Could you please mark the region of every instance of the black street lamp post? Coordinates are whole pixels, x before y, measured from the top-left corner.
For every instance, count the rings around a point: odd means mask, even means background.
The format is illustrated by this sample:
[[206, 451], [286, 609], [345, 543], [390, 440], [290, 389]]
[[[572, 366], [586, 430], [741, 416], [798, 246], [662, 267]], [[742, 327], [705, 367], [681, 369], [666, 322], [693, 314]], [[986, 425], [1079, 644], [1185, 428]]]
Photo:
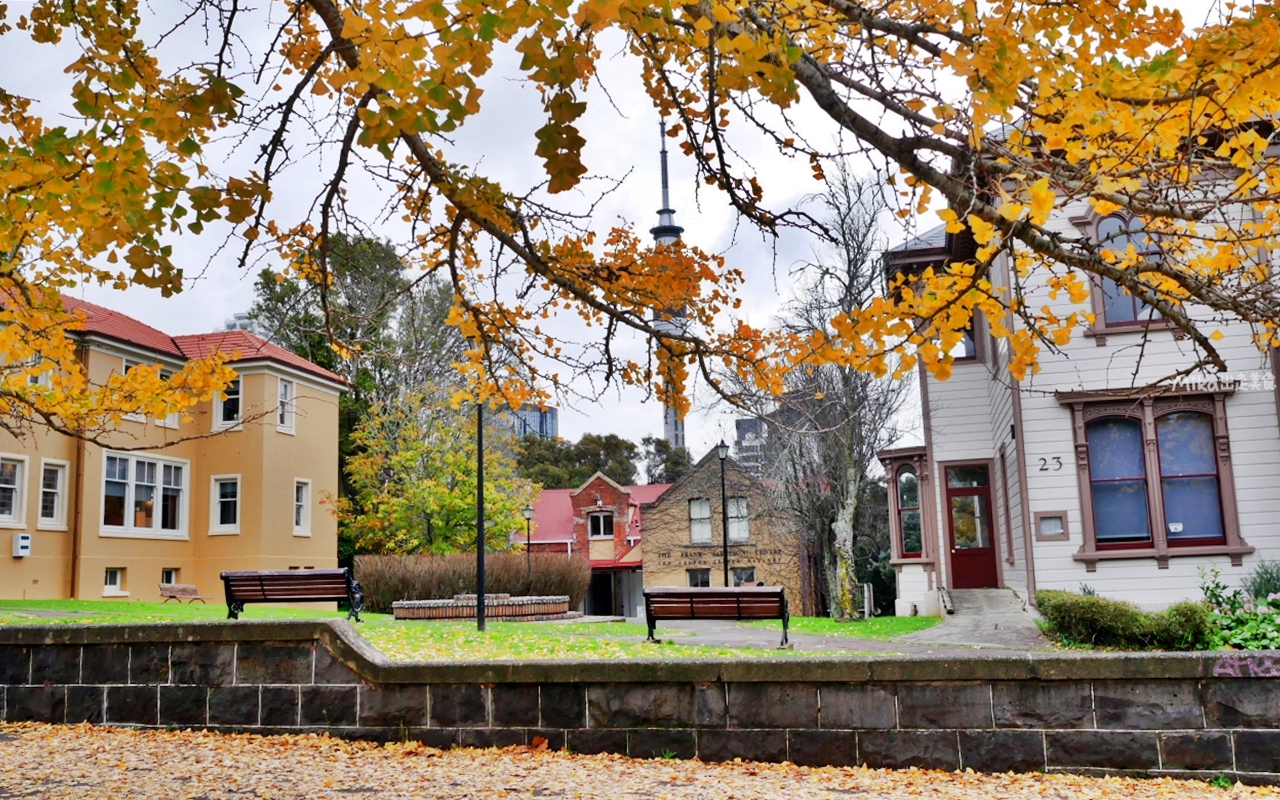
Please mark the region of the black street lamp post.
[[477, 402], [477, 496], [476, 500], [477, 510], [477, 598], [476, 615], [478, 631], [485, 632], [485, 566], [486, 532], [484, 504], [484, 483], [483, 402]]
[[530, 505], [526, 505], [523, 509], [523, 514], [526, 521], [526, 545], [527, 567], [527, 571], [531, 576], [531, 521], [534, 515], [534, 508]]
[[731, 586], [729, 577], [728, 520], [728, 515], [726, 493], [725, 462], [729, 452], [729, 446], [722, 440], [717, 446], [717, 452], [720, 462], [721, 503], [722, 519], [722, 545], [723, 557], [724, 585], [727, 589]]

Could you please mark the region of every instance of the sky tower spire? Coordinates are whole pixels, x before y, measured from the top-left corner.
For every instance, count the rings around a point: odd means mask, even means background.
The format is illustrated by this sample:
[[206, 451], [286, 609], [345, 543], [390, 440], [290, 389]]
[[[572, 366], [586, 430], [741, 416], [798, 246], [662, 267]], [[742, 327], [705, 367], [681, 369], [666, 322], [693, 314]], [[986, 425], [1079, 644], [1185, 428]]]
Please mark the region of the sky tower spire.
[[[660, 152], [662, 205], [658, 212], [659, 224], [649, 230], [658, 245], [671, 245], [678, 240], [684, 229], [674, 223], [674, 210], [670, 206], [665, 120], [660, 120], [660, 132], [661, 148]], [[686, 447], [684, 422], [670, 401], [664, 408], [664, 438], [673, 450]], [[675, 334], [683, 333], [685, 321], [682, 308], [661, 311], [655, 310], [653, 315], [654, 327], [664, 332]]]

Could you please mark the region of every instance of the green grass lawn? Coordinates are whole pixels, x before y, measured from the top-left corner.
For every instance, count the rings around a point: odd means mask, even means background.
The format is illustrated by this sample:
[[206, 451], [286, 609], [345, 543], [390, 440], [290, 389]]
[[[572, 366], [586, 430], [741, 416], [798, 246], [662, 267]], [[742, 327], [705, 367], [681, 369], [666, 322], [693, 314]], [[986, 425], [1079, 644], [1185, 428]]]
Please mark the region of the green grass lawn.
[[[491, 621], [485, 634], [476, 631], [474, 621], [397, 621], [388, 615], [364, 613], [365, 622], [356, 628], [369, 642], [393, 659], [402, 661], [529, 659], [731, 658], [825, 655], [821, 652], [752, 647], [733, 647], [645, 642], [646, 628], [642, 624], [615, 622], [515, 622]], [[223, 603], [193, 604], [74, 600], [0, 600], [0, 625], [95, 624], [129, 624], [153, 622], [223, 621], [227, 615]], [[797, 633], [881, 639], [934, 625], [936, 618], [882, 618], [863, 623], [837, 623], [821, 618], [792, 618], [792, 631]], [[278, 608], [250, 604], [241, 618], [245, 620], [343, 618], [345, 613], [318, 606], [314, 608]], [[776, 620], [747, 624], [778, 628]]]
[[[912, 617], [877, 617], [867, 620], [840, 622], [824, 617], [791, 617], [790, 622], [790, 632], [794, 634], [822, 636], [836, 636], [871, 640], [888, 641], [905, 634], [927, 629], [941, 622], [941, 617], [916, 616]], [[777, 621], [761, 620], [741, 624], [753, 627], [777, 627]]]

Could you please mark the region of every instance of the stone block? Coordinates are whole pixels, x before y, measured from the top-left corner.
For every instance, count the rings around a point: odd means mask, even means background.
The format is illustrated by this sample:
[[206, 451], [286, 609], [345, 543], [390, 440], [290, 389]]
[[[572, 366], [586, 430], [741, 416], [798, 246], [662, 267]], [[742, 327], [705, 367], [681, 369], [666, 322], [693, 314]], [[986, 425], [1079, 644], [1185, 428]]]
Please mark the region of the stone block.
[[204, 726], [207, 722], [207, 705], [209, 689], [203, 686], [161, 686], [159, 690], [159, 724], [164, 726], [187, 727]]
[[1210, 770], [1225, 771], [1233, 769], [1233, 754], [1230, 734], [1226, 732], [1200, 732], [1163, 734], [1159, 735], [1159, 744], [1162, 758], [1162, 770]]
[[936, 730], [932, 731], [864, 731], [858, 733], [859, 758], [862, 764], [874, 768], [903, 768], [912, 767], [953, 771], [959, 768], [959, 748], [956, 730]]
[[460, 747], [487, 748], [502, 748], [517, 745], [523, 745], [527, 743], [527, 735], [524, 729], [491, 729], [458, 729], [457, 734], [457, 741]]
[[818, 689], [816, 685], [804, 683], [732, 683], [728, 688], [729, 728], [818, 728]]
[[141, 644], [130, 646], [129, 683], [137, 685], [156, 685], [169, 682], [169, 654], [170, 646], [166, 644]]
[[694, 730], [644, 728], [629, 731], [629, 755], [633, 758], [662, 758], [668, 755], [684, 759], [690, 759], [696, 756], [697, 750]]
[[954, 728], [989, 729], [993, 727], [991, 686], [986, 684], [942, 683], [907, 683], [897, 686], [899, 713], [899, 727], [903, 729], [925, 729]]
[[171, 650], [172, 683], [183, 685], [228, 686], [234, 682], [235, 672], [235, 645], [212, 643], [174, 643]]
[[1234, 738], [1236, 771], [1251, 772], [1280, 773], [1280, 732], [1270, 731], [1234, 731]]
[[7, 722], [34, 722], [61, 723], [65, 721], [66, 713], [66, 688], [62, 686], [8, 686], [6, 693], [5, 713]]
[[430, 718], [432, 727], [486, 727], [488, 723], [488, 710], [485, 691], [481, 686], [469, 685], [438, 685], [430, 687]]
[[30, 683], [31, 659], [31, 652], [29, 648], [15, 645], [0, 645], [0, 685], [22, 685]]
[[[260, 721], [259, 710], [259, 688], [255, 686], [216, 686], [209, 689], [208, 701], [209, 715], [209, 723], [213, 725], [252, 726], [258, 725]], [[293, 721], [296, 725], [296, 714]]]
[[66, 723], [71, 724], [86, 722], [96, 724], [103, 723], [105, 716], [105, 687], [77, 685], [67, 687], [66, 710]]
[[830, 729], [891, 729], [897, 727], [897, 713], [894, 690], [888, 686], [857, 684], [830, 684], [819, 686], [821, 728]]
[[696, 683], [694, 687], [695, 695], [695, 724], [700, 727], [724, 727], [728, 721], [727, 685], [720, 683]]
[[567, 746], [568, 750], [574, 753], [583, 754], [613, 753], [626, 755], [628, 751], [627, 731], [616, 729], [571, 729], [566, 732]]
[[440, 728], [428, 729], [424, 728], [410, 731], [410, 738], [418, 741], [426, 746], [444, 750], [456, 746], [458, 741], [458, 730], [449, 728]]
[[288, 727], [296, 727], [299, 723], [299, 688], [292, 686], [268, 686], [261, 688], [260, 699], [260, 723], [265, 726]]
[[693, 686], [688, 684], [600, 684], [587, 687], [588, 725], [593, 728], [691, 727], [696, 722], [696, 694]]
[[108, 686], [106, 693], [106, 703], [105, 722], [109, 724], [130, 724], [154, 726], [158, 724], [158, 686], [128, 685], [130, 686]]
[[82, 650], [81, 682], [88, 684], [128, 684], [129, 678], [130, 646], [121, 644], [119, 645], [85, 645]]
[[310, 684], [312, 677], [312, 648], [310, 644], [243, 643], [237, 646], [235, 673], [237, 684]]
[[535, 728], [527, 730], [528, 742], [531, 746], [535, 746], [536, 740], [540, 737], [547, 740], [547, 749], [551, 751], [559, 751], [565, 749], [567, 745], [566, 731], [562, 729], [540, 728]]
[[789, 760], [801, 766], [855, 766], [859, 764], [857, 746], [857, 735], [854, 731], [838, 730], [793, 730], [789, 732]]
[[1202, 686], [1202, 701], [1208, 728], [1280, 728], [1280, 680], [1262, 679], [1227, 679], [1206, 681]]
[[357, 724], [357, 686], [302, 686], [300, 693], [300, 723], [304, 726], [352, 726]]
[[994, 719], [996, 728], [1081, 729], [1094, 728], [1092, 686], [1086, 682], [1027, 681], [1023, 682], [999, 682], [992, 685]]
[[1046, 765], [1043, 735], [1039, 731], [1021, 730], [995, 730], [991, 731], [961, 730], [959, 734], [961, 768], [990, 773], [1044, 771]]
[[1159, 768], [1159, 748], [1156, 733], [1112, 731], [1050, 731], [1045, 734], [1047, 763], [1049, 767], [1092, 767], [1119, 770], [1142, 771], [1153, 770]]
[[735, 757], [747, 760], [776, 763], [787, 760], [787, 731], [782, 729], [768, 730], [762, 729], [750, 730], [700, 730], [697, 737], [698, 757], [704, 761], [732, 761]]
[[493, 725], [501, 727], [537, 727], [539, 723], [539, 689], [537, 685], [523, 684], [501, 684], [493, 687], [490, 691]]
[[586, 726], [586, 692], [583, 686], [571, 684], [544, 684], [539, 687], [541, 726], [556, 728], [581, 728]]
[[80, 647], [76, 645], [45, 645], [33, 648], [31, 668], [31, 684], [80, 684]]
[[1095, 681], [1094, 686], [1094, 700], [1098, 729], [1161, 730], [1204, 728], [1203, 717], [1197, 683], [1189, 680], [1164, 681]]
[[317, 644], [313, 646], [315, 662], [314, 669], [314, 683], [319, 684], [355, 684], [363, 682], [360, 676], [343, 662], [335, 656], [322, 644]]
[[420, 685], [389, 685], [385, 686], [358, 686], [360, 719], [360, 726], [398, 728], [427, 727], [427, 687]]

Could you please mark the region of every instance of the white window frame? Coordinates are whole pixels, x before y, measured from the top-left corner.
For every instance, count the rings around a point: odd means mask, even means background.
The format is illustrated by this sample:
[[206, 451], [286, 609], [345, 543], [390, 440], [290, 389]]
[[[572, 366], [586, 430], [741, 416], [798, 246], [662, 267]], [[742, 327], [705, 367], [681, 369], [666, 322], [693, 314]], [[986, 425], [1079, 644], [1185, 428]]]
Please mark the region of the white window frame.
[[[127, 375], [128, 371], [135, 367], [148, 366], [144, 362], [133, 359], [127, 358], [122, 358], [123, 370], [121, 376]], [[134, 412], [122, 414], [122, 419], [145, 424], [146, 420], [145, 414]]]
[[297, 382], [290, 379], [278, 377], [277, 405], [277, 431], [291, 435], [296, 433], [296, 424]]
[[7, 462], [16, 463], [18, 467], [16, 479], [14, 505], [14, 513], [12, 517], [0, 517], [0, 529], [26, 529], [27, 483], [29, 472], [29, 457], [24, 455], [5, 453], [0, 453], [0, 462]]
[[[210, 484], [210, 513], [209, 536], [224, 535], [236, 535], [240, 533], [244, 510], [243, 484], [240, 474], [211, 475]], [[220, 507], [221, 501], [219, 485], [233, 481], [236, 485], [236, 520], [233, 526], [220, 523]]]
[[[588, 514], [587, 524], [589, 540], [602, 541], [611, 540], [614, 538], [616, 521], [613, 511], [603, 511], [599, 512], [592, 512]], [[606, 517], [611, 521], [607, 533], [603, 533], [594, 536], [591, 532], [593, 521], [598, 518], [602, 519]]]
[[[67, 478], [70, 466], [69, 462], [55, 459], [41, 459], [39, 491], [37, 509], [37, 530], [56, 530], [63, 531], [67, 530], [68, 484]], [[57, 468], [60, 472], [60, 478], [57, 492], [59, 501], [56, 518], [49, 519], [42, 516], [44, 492], [44, 471], [49, 468]]]
[[[161, 575], [161, 583], [172, 585], [177, 584], [180, 577], [180, 568], [173, 567], [175, 568], [162, 568]], [[166, 573], [173, 572], [172, 580], [165, 581]]]
[[[181, 413], [176, 411], [171, 413], [162, 418], [156, 418], [155, 424], [160, 427], [172, 429], [179, 429]], [[169, 370], [162, 367], [160, 371], [159, 375], [162, 380], [168, 380], [172, 378], [173, 373]]]
[[234, 420], [223, 421], [224, 405], [224, 391], [214, 395], [214, 421], [213, 430], [239, 429], [243, 420], [245, 407], [244, 396], [244, 383], [243, 376], [238, 375], [227, 388], [233, 384], [237, 387], [236, 394], [239, 404], [237, 415]]
[[[177, 540], [189, 540], [189, 513], [191, 497], [191, 462], [185, 459], [160, 457], [144, 452], [120, 452], [104, 450], [101, 463], [102, 473], [99, 483], [100, 503], [98, 517], [100, 538], [131, 538]], [[166, 486], [163, 479], [164, 466], [180, 467], [182, 471], [181, 485], [177, 487], [181, 492], [179, 506], [179, 524], [175, 530], [166, 530], [160, 527], [163, 516], [162, 506], [153, 515], [154, 525], [150, 528], [140, 528], [131, 524], [136, 484], [136, 463], [138, 459], [155, 462], [157, 466], [157, 486], [161, 500]], [[104, 521], [106, 500], [106, 466], [108, 457], [128, 459], [125, 501], [124, 526], [107, 525]]]
[[[122, 597], [128, 597], [129, 593], [125, 588], [127, 585], [127, 568], [123, 567], [104, 568], [104, 582], [102, 596], [115, 598]], [[107, 582], [112, 573], [116, 573], [116, 584], [111, 584]]]
[[[713, 536], [713, 528], [711, 518], [711, 503], [709, 498], [701, 498], [695, 497], [688, 500], [689, 535], [691, 543], [711, 543]], [[701, 503], [706, 505], [706, 517], [694, 516], [695, 503]], [[705, 536], [696, 535], [699, 531], [705, 529]]]
[[[749, 513], [748, 500], [745, 496], [727, 497], [728, 510], [727, 514], [729, 541], [737, 541], [741, 542], [749, 540]], [[741, 513], [735, 514], [739, 509]]]
[[[294, 485], [294, 494], [292, 506], [293, 512], [293, 535], [301, 537], [310, 537], [312, 533], [311, 528], [312, 483], [310, 479], [300, 478], [295, 478]], [[297, 491], [300, 486], [305, 487], [304, 496], [302, 504], [302, 516], [301, 523], [299, 525]]]

